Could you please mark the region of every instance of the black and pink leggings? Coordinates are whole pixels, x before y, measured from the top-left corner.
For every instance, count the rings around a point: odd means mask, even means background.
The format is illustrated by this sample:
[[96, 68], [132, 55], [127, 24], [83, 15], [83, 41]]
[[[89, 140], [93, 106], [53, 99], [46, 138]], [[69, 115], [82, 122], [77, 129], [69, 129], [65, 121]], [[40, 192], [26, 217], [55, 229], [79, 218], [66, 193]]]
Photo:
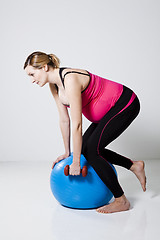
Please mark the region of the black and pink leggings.
[[118, 165], [128, 169], [132, 166], [133, 162], [129, 159], [114, 152], [108, 149], [105, 149], [105, 147], [119, 136], [131, 123], [135, 119], [138, 114], [140, 110], [140, 104], [139, 100], [137, 96], [134, 100], [128, 107], [128, 104], [131, 98], [133, 91], [125, 86], [123, 86], [123, 90], [122, 94], [114, 106], [106, 114], [100, 121], [99, 123], [92, 123], [89, 127], [85, 132], [83, 136], [82, 149], [82, 153], [85, 157], [89, 163], [94, 169], [101, 179], [111, 191], [115, 198], [122, 196], [124, 193], [119, 183], [116, 175], [109, 163]]

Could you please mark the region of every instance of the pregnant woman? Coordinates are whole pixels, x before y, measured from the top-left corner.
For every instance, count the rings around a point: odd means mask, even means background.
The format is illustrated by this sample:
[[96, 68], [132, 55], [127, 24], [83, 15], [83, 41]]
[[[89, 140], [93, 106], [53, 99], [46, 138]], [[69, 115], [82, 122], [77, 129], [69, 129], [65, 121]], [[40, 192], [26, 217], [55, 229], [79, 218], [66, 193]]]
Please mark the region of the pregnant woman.
[[[65, 153], [57, 158], [52, 167], [53, 168], [55, 164], [70, 155], [70, 119], [68, 111], [70, 107], [70, 112], [72, 128], [73, 146], [73, 162], [70, 167], [70, 175], [80, 175], [80, 157], [82, 153], [86, 159], [113, 194], [115, 199], [112, 203], [98, 208], [97, 211], [103, 213], [110, 213], [114, 212], [125, 211], [130, 208], [130, 204], [124, 193], [122, 188], [119, 183], [115, 173], [110, 163], [121, 166], [133, 172], [140, 181], [143, 191], [146, 191], [146, 179], [143, 161], [134, 161], [110, 150], [105, 148], [110, 143], [123, 133], [137, 116], [140, 110], [140, 103], [136, 94], [129, 88], [121, 84], [101, 77], [91, 73], [87, 70], [68, 68], [70, 67], [60, 67], [60, 62], [56, 55], [52, 54], [48, 54], [41, 52], [34, 52], [27, 57], [24, 66], [25, 71], [31, 78], [32, 83], [35, 83], [42, 87], [48, 82], [52, 94], [55, 100], [58, 110], [60, 127], [64, 143]], [[82, 114], [92, 123], [82, 137]]]

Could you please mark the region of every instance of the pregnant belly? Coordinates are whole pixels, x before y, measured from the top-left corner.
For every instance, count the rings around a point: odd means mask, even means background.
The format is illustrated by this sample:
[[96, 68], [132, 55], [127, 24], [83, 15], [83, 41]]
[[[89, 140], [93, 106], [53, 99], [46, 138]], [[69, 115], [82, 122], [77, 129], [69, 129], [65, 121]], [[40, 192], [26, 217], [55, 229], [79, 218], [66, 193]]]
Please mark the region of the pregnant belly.
[[89, 121], [97, 123], [102, 119], [105, 114], [109, 111], [112, 106], [112, 104], [107, 104], [107, 102], [102, 99], [97, 100], [99, 101], [95, 101], [95, 100], [91, 102], [82, 109], [82, 112], [83, 114]]

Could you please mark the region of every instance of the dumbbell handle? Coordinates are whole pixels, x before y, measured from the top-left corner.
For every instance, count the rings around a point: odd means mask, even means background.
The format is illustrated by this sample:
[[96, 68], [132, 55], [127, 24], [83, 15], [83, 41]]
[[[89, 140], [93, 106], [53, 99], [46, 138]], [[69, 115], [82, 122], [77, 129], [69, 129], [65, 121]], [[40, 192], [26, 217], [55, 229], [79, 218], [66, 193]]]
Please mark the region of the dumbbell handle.
[[[87, 171], [88, 173], [87, 166], [84, 166], [81, 170], [82, 176], [85, 177], [87, 176]], [[69, 165], [66, 165], [64, 169], [64, 173], [66, 177], [67, 176], [69, 175]]]

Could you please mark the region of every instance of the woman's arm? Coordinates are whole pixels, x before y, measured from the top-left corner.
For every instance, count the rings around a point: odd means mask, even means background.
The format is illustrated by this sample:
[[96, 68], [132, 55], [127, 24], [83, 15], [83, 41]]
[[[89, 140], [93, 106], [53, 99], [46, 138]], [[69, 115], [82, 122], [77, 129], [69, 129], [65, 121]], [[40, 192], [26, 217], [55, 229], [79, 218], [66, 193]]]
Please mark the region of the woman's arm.
[[59, 122], [60, 126], [61, 132], [63, 139], [64, 144], [65, 152], [69, 157], [70, 153], [70, 120], [65, 122], [64, 122], [60, 120]]
[[72, 126], [73, 147], [73, 164], [71, 165], [70, 174], [75, 175], [79, 175], [80, 173], [80, 160], [82, 145], [82, 106], [81, 89], [81, 85], [78, 81], [78, 79], [73, 76], [69, 75], [65, 79], [65, 86], [66, 94], [70, 104], [70, 111]]
[[70, 120], [67, 108], [62, 104], [60, 100], [58, 95], [57, 90], [54, 84], [49, 84], [50, 89], [53, 96], [55, 100], [59, 114], [59, 123], [64, 144], [65, 152], [66, 155], [70, 155]]

